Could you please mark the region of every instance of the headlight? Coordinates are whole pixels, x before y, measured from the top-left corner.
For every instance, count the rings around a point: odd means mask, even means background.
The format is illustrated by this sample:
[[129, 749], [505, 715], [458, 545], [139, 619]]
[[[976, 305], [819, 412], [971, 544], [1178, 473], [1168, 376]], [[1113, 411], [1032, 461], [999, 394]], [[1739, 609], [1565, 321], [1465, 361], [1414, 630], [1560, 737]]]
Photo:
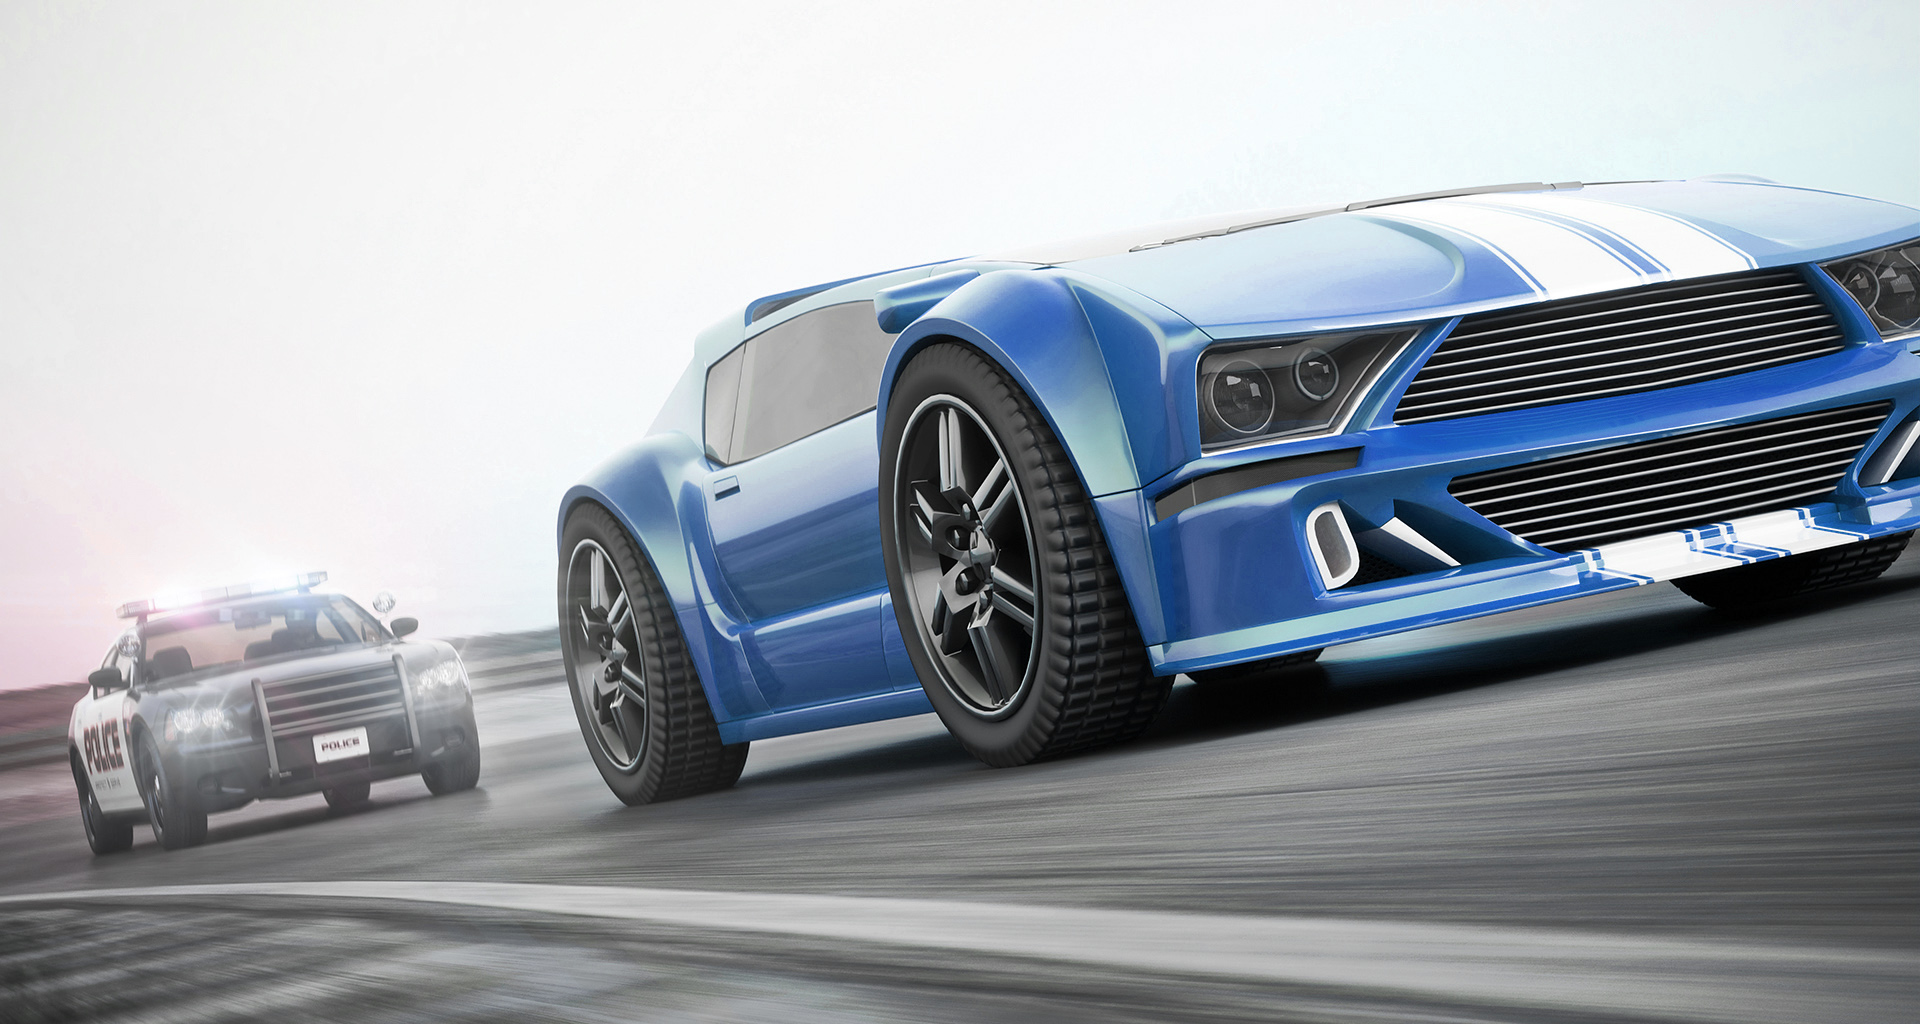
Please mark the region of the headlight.
[[1920, 239], [1875, 251], [1828, 262], [1821, 265], [1866, 312], [1883, 339], [1920, 330]]
[[414, 674], [413, 679], [416, 692], [422, 695], [427, 695], [465, 687], [467, 682], [463, 667], [459, 661], [455, 659], [440, 662], [424, 670]]
[[1197, 371], [1203, 452], [1279, 437], [1323, 433], [1336, 428], [1384, 368], [1414, 339], [1417, 329], [1315, 335], [1219, 345], [1203, 354]]
[[186, 736], [210, 737], [230, 732], [235, 728], [234, 720], [226, 708], [180, 708], [169, 712], [166, 721], [168, 739]]

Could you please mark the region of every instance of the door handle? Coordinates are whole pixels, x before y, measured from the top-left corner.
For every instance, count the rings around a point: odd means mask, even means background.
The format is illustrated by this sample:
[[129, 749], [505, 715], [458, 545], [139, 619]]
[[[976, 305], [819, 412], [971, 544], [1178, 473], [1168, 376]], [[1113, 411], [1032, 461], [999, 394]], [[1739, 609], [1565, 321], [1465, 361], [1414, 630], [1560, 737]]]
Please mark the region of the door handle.
[[715, 501], [740, 492], [740, 487], [737, 476], [727, 476], [714, 481], [713, 490]]

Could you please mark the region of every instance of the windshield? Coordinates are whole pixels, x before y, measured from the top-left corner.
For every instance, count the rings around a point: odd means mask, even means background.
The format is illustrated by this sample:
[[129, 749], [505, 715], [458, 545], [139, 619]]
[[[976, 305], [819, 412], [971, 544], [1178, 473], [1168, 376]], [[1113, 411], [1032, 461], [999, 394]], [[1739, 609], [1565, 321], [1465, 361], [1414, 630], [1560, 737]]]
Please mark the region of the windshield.
[[148, 623], [143, 629], [144, 651], [143, 675], [150, 680], [164, 679], [219, 666], [230, 666], [296, 652], [386, 640], [387, 630], [352, 601], [338, 595], [295, 594], [181, 613]]

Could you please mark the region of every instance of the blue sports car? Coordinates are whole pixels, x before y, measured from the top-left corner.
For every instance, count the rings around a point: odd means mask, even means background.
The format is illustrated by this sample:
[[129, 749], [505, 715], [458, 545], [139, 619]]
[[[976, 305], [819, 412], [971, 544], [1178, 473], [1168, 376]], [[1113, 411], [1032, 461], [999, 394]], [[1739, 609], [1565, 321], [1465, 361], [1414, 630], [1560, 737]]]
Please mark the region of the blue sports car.
[[566, 493], [559, 516], [558, 602], [568, 674], [586, 744], [616, 796], [638, 804], [731, 785], [753, 739], [934, 711], [967, 749], [989, 765], [1016, 765], [1124, 741], [1147, 727], [1180, 672], [1202, 681], [1259, 677], [1334, 644], [1666, 580], [1707, 604], [1731, 609], [1876, 577], [1901, 553], [1920, 510], [1920, 210], [1737, 177], [1688, 181], [1508, 185], [1222, 218], [883, 273], [761, 297], [706, 331], [650, 432]]

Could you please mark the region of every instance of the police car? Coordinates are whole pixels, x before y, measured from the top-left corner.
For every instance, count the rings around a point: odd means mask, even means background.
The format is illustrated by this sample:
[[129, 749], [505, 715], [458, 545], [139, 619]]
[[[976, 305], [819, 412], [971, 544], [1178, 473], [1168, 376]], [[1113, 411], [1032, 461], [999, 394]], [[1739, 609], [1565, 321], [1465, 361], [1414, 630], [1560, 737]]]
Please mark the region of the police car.
[[[415, 618], [395, 618], [388, 626], [346, 596], [313, 592], [327, 574], [315, 572], [277, 582], [244, 584], [181, 598], [155, 598], [122, 605], [118, 616], [135, 620], [88, 678], [89, 691], [74, 707], [70, 723], [71, 760], [87, 839], [95, 855], [127, 850], [136, 824], [146, 820], [164, 849], [181, 849], [205, 840], [208, 815], [260, 800], [321, 792], [332, 808], [348, 808], [367, 800], [371, 781], [419, 773], [435, 796], [467, 789], [478, 783], [480, 761], [473, 707], [465, 669], [455, 649], [441, 641], [404, 640], [419, 626]], [[392, 609], [392, 597], [383, 593], [374, 604], [381, 615]]]

